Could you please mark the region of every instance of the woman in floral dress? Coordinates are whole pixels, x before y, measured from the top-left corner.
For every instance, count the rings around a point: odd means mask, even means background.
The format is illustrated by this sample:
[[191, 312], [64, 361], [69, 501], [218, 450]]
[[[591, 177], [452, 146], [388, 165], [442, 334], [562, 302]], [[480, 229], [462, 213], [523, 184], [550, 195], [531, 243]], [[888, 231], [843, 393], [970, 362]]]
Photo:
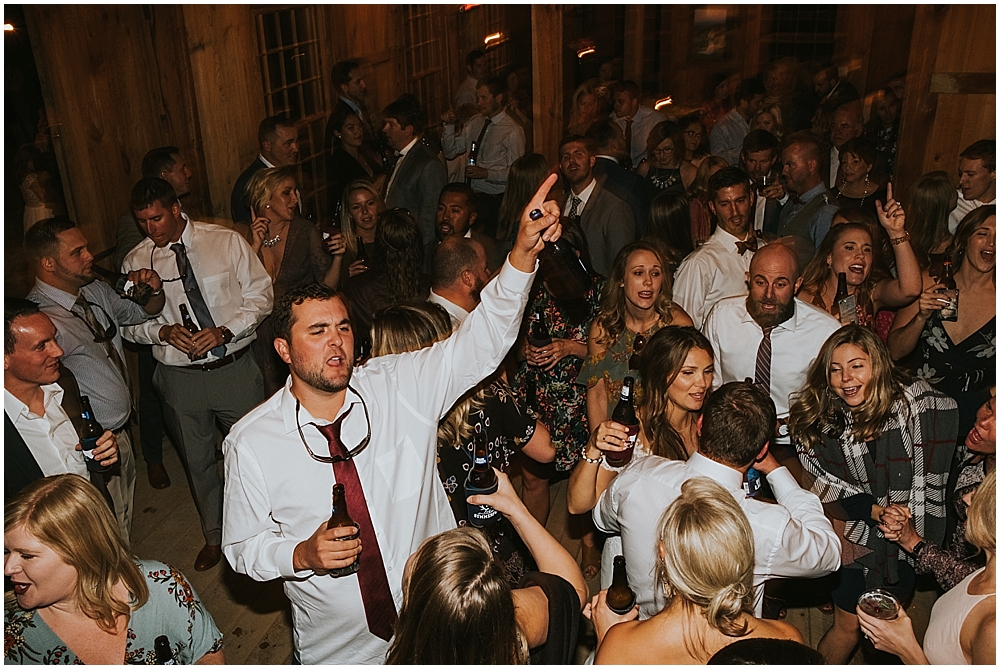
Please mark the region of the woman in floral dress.
[[944, 286], [925, 269], [923, 276], [924, 291], [917, 302], [899, 312], [888, 339], [889, 350], [894, 360], [900, 360], [916, 352], [911, 363], [918, 376], [958, 402], [960, 419], [959, 434], [964, 436], [974, 424], [976, 411], [990, 398], [990, 388], [996, 385], [996, 303], [995, 272], [996, 228], [995, 205], [976, 208], [964, 218], [957, 229], [949, 254], [953, 262], [955, 284], [959, 291], [958, 318], [953, 322], [943, 321], [940, 316], [944, 304], [938, 291]]

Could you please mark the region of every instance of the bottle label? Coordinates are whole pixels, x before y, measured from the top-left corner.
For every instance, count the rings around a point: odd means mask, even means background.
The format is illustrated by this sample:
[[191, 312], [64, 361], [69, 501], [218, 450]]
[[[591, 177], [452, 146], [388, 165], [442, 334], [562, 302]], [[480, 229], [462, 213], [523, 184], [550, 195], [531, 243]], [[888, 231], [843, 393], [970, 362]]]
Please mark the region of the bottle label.
[[[492, 507], [484, 504], [475, 504], [467, 503], [467, 512], [469, 523], [476, 527], [483, 527], [494, 523], [500, 520], [502, 514]], [[485, 489], [477, 488], [466, 484], [465, 487], [466, 498], [470, 497], [474, 495], [487, 495], [495, 493], [498, 488], [498, 484], [495, 484], [489, 488]]]
[[747, 479], [743, 486], [747, 497], [755, 497], [759, 493], [761, 486], [761, 481], [760, 472], [752, 467], [747, 470]]
[[839, 317], [841, 324], [857, 323], [857, 304], [855, 295], [849, 295], [838, 300]]
[[629, 463], [632, 459], [636, 443], [639, 430], [639, 424], [625, 425], [628, 435], [625, 449], [621, 451], [605, 451], [605, 459], [610, 466], [617, 467], [621, 467]]
[[96, 447], [97, 438], [87, 438], [85, 439], [81, 439], [82, 453], [85, 459], [92, 461], [96, 461], [92, 450]]
[[946, 305], [941, 309], [940, 316], [941, 320], [952, 321], [957, 320], [959, 289], [946, 290], [940, 291], [943, 297], [939, 299]]
[[623, 385], [620, 396], [620, 400], [626, 401], [630, 398], [631, 390], [628, 385]]

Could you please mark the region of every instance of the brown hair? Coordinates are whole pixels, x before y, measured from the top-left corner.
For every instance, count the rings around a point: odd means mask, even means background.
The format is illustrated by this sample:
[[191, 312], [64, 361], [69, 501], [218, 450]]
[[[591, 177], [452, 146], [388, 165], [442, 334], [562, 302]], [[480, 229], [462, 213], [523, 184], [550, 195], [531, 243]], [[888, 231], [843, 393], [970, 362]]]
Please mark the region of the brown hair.
[[647, 241], [640, 241], [625, 246], [617, 254], [608, 278], [604, 283], [601, 294], [597, 322], [601, 332], [597, 342], [608, 347], [621, 335], [625, 328], [625, 318], [626, 300], [623, 285], [629, 259], [634, 252], [645, 251], [655, 254], [663, 273], [663, 282], [661, 291], [654, 304], [654, 308], [664, 325], [673, 321], [672, 285], [666, 264], [658, 245]]

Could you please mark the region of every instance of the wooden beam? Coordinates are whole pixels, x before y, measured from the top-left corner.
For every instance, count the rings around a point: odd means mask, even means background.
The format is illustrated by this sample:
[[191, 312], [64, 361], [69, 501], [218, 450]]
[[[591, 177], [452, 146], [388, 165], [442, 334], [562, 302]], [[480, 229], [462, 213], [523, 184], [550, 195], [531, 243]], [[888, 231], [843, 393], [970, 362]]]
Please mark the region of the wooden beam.
[[217, 4], [183, 5], [188, 54], [191, 62], [192, 80], [197, 106], [211, 206], [205, 218], [230, 219], [229, 207], [232, 188], [240, 173], [251, 163], [258, 152], [257, 129], [260, 122], [266, 116], [257, 45], [255, 10], [245, 6]]
[[559, 142], [563, 133], [563, 60], [564, 56], [563, 35], [563, 7], [559, 5], [531, 5], [532, 29], [533, 107], [533, 150], [545, 156], [550, 163], [555, 163]]
[[957, 94], [996, 94], [996, 72], [967, 72], [965, 73], [934, 73], [931, 78], [929, 91], [932, 93]]
[[641, 88], [642, 83], [644, 44], [644, 23], [645, 5], [637, 5], [633, 4], [627, 6], [625, 10], [625, 33], [624, 78], [639, 83]]

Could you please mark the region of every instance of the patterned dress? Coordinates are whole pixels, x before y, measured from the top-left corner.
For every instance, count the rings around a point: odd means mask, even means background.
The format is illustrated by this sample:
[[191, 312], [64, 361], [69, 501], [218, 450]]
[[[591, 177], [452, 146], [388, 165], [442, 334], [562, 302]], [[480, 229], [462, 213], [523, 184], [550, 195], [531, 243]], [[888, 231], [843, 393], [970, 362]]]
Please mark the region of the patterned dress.
[[[628, 363], [633, 351], [633, 342], [637, 334], [626, 328], [602, 355], [591, 355], [585, 362], [577, 380], [578, 384], [584, 385], [589, 389], [604, 379], [607, 398], [607, 416], [611, 416], [619, 400], [624, 378], [632, 375], [635, 380], [635, 400], [637, 404], [642, 396], [642, 380], [638, 370], [629, 371]], [[648, 343], [650, 337], [665, 325], [659, 321], [642, 334]]]
[[[177, 664], [193, 664], [203, 656], [221, 650], [223, 646], [222, 634], [183, 575], [172, 567], [161, 562], [141, 560], [137, 563], [150, 591], [148, 601], [139, 609], [132, 611], [128, 626], [126, 652], [122, 664], [155, 664], [154, 641], [160, 635], [167, 635]], [[49, 627], [35, 610], [24, 611], [12, 599], [5, 602], [5, 642], [4, 659], [6, 664], [84, 664]]]
[[[566, 356], [551, 370], [530, 366], [522, 362], [514, 377], [514, 386], [523, 405], [527, 402], [527, 380], [531, 379], [535, 386], [535, 408], [538, 418], [547, 428], [556, 451], [554, 463], [557, 472], [572, 471], [589, 437], [586, 407], [586, 389], [576, 384], [584, 359], [574, 356]], [[592, 287], [586, 298], [587, 317], [578, 323], [570, 323], [563, 308], [551, 297], [541, 281], [537, 282], [526, 310], [525, 329], [529, 329], [542, 313], [553, 339], [569, 339], [585, 343], [594, 316], [598, 308], [601, 279], [593, 278]]]
[[[535, 430], [536, 419], [518, 408], [513, 391], [501, 378], [492, 382], [487, 389], [483, 408], [470, 414], [468, 421], [476, 431], [484, 432], [488, 440], [488, 455], [491, 466], [505, 472], [509, 471], [513, 458], [530, 440]], [[472, 436], [457, 448], [438, 447], [437, 469], [458, 525], [468, 525], [468, 511], [465, 496], [464, 483], [472, 467], [474, 451]], [[498, 522], [482, 529], [490, 544], [494, 554], [502, 564], [511, 586], [515, 587], [525, 572], [535, 568], [529, 552], [508, 519], [504, 517]]]
[[962, 442], [975, 421], [975, 413], [990, 397], [990, 388], [996, 384], [996, 321], [995, 317], [958, 344], [953, 343], [940, 320], [940, 313], [935, 311], [927, 321], [920, 335], [920, 356], [917, 361], [916, 376], [925, 380], [937, 389], [956, 400], [959, 407], [959, 425], [958, 438]]

